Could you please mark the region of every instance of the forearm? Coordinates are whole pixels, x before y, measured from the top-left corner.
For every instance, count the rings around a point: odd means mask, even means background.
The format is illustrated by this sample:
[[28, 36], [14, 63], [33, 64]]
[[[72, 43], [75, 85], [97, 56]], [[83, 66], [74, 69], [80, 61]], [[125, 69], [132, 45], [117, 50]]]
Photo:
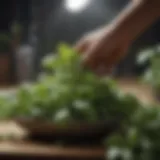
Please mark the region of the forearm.
[[135, 0], [135, 1], [129, 4], [122, 12], [111, 24], [114, 30], [118, 31], [116, 32], [122, 35], [123, 32], [123, 36], [124, 37], [120, 36], [121, 41], [122, 39], [131, 41], [135, 40], [138, 36], [155, 22], [160, 16], [160, 0]]

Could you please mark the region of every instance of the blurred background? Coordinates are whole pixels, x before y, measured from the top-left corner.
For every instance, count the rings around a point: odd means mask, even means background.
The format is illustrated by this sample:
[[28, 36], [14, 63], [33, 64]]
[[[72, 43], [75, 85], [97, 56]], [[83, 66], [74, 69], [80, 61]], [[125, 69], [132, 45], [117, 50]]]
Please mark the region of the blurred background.
[[[93, 30], [111, 21], [124, 7], [130, 0], [63, 0], [48, 0], [50, 1], [42, 0], [2, 0], [1, 7], [0, 43], [0, 85], [10, 85], [27, 81], [32, 81], [36, 79], [38, 74], [41, 70], [40, 63], [43, 56], [55, 50], [57, 44], [64, 41], [72, 45], [84, 34], [89, 31]], [[117, 68], [116, 74], [120, 76], [134, 76], [143, 71], [143, 68], [139, 68], [135, 62], [136, 53], [138, 53], [141, 49], [151, 45], [156, 44], [160, 41], [160, 23], [156, 23], [136, 41], [130, 50], [127, 57]]]

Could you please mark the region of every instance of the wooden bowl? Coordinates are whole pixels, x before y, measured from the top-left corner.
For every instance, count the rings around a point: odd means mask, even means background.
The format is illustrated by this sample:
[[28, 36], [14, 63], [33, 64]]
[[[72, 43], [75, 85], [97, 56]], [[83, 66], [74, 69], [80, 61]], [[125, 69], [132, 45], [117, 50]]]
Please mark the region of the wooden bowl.
[[60, 126], [53, 124], [55, 123], [49, 122], [40, 121], [25, 119], [19, 119], [15, 122], [29, 132], [29, 136], [32, 140], [45, 141], [47, 142], [60, 141], [67, 143], [83, 143], [81, 144], [88, 143], [95, 143], [100, 142], [106, 137], [119, 128], [119, 124], [118, 121], [110, 120], [112, 121], [106, 121], [94, 123], [77, 123], [69, 124], [64, 126]]

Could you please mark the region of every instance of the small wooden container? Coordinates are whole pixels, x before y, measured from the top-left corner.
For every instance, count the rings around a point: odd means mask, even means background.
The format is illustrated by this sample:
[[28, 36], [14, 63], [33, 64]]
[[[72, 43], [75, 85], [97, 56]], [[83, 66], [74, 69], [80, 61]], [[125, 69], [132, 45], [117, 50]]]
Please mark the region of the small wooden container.
[[27, 130], [30, 139], [34, 141], [41, 141], [53, 143], [54, 142], [61, 142], [64, 144], [69, 144], [67, 143], [74, 144], [90, 144], [92, 143], [93, 145], [98, 143], [101, 144], [105, 138], [115, 131], [119, 128], [119, 121], [106, 121], [94, 123], [81, 123], [67, 124], [64, 126], [55, 125], [54, 123], [50, 122], [37, 121], [26, 119], [18, 119], [20, 120], [16, 120], [16, 123], [26, 130]]

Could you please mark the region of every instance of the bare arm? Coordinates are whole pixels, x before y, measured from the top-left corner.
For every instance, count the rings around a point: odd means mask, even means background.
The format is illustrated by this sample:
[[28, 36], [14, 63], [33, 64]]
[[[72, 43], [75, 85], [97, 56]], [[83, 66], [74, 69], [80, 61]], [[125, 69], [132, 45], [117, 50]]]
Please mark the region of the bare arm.
[[125, 57], [128, 49], [132, 44], [135, 39], [143, 32], [153, 24], [160, 16], [160, 0], [132, 0], [126, 7], [109, 25], [105, 26], [94, 33], [94, 32], [80, 40], [77, 46], [77, 50], [83, 53], [84, 53], [84, 63], [86, 64], [95, 70], [98, 68], [107, 68], [111, 69], [121, 60]]
[[133, 2], [129, 4], [115, 20], [110, 24], [113, 24], [115, 30], [117, 30], [117, 33], [122, 32], [123, 32], [124, 36], [123, 38], [133, 41], [135, 39], [144, 31], [157, 20], [160, 16], [160, 0], [133, 0]]

